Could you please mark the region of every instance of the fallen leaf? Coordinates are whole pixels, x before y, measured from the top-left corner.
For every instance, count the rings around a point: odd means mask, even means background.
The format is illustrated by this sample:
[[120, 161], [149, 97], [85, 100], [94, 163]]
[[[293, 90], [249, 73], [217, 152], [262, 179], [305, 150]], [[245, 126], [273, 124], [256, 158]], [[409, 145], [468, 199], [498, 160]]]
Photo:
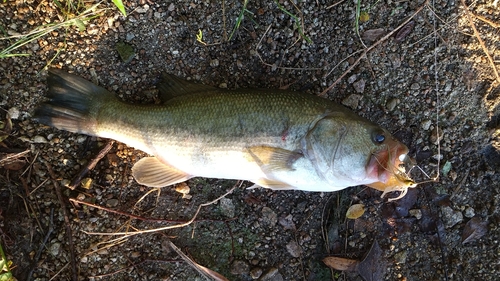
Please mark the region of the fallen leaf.
[[367, 281], [376, 281], [383, 280], [386, 270], [386, 263], [382, 256], [382, 251], [377, 241], [375, 240], [370, 249], [364, 260], [360, 262], [358, 268], [358, 272], [363, 279]]
[[355, 272], [357, 269], [359, 262], [360, 261], [355, 260], [337, 257], [327, 257], [323, 259], [323, 262], [328, 266], [333, 269], [341, 271], [346, 271]]
[[395, 41], [400, 42], [402, 41], [412, 32], [415, 25], [415, 22], [412, 20], [409, 22], [398, 31], [395, 36]]
[[373, 42], [377, 40], [383, 36], [386, 33], [384, 29], [382, 28], [377, 28], [379, 29], [374, 29], [366, 30], [362, 35], [362, 39], [369, 42]]
[[290, 213], [289, 215], [283, 218], [284, 217], [280, 217], [279, 220], [279, 224], [283, 226], [285, 230], [296, 230], [296, 227], [293, 221], [293, 217]]
[[364, 214], [365, 210], [364, 205], [362, 204], [354, 204], [347, 210], [346, 217], [349, 219], [356, 219], [360, 217]]
[[487, 232], [487, 226], [488, 222], [487, 221], [483, 221], [480, 217], [475, 216], [467, 222], [463, 231], [462, 236], [462, 244], [464, 244], [479, 239], [484, 236]]

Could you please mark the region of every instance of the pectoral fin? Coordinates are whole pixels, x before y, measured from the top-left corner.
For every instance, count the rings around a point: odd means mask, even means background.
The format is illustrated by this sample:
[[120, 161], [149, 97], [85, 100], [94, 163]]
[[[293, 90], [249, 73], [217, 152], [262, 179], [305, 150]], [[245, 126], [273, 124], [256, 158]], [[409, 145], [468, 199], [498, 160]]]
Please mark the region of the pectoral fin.
[[266, 174], [271, 173], [274, 171], [290, 170], [290, 171], [294, 170], [292, 166], [299, 158], [303, 157], [303, 154], [297, 151], [292, 151], [280, 148], [271, 147], [265, 146], [256, 146], [248, 148], [248, 152], [252, 158], [261, 168]]
[[155, 157], [145, 157], [140, 160], [134, 165], [132, 169], [132, 173], [136, 181], [140, 184], [152, 187], [162, 187], [185, 181], [193, 177], [179, 170], [169, 166], [161, 162]]

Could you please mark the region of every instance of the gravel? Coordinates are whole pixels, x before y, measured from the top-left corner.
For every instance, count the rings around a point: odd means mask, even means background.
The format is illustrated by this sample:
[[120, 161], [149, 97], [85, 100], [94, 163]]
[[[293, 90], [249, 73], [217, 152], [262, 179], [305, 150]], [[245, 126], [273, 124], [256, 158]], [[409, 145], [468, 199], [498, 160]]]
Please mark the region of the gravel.
[[[63, 188], [105, 146], [106, 140], [61, 131], [38, 124], [30, 118], [34, 110], [46, 97], [46, 65], [75, 73], [113, 91], [126, 102], [155, 103], [155, 86], [162, 71], [209, 85], [231, 88], [280, 88], [305, 91], [317, 95], [333, 83], [356, 61], [364, 48], [354, 28], [356, 6], [349, 0], [329, 8], [335, 1], [279, 1], [281, 9], [272, 1], [249, 1], [243, 20], [229, 41], [244, 1], [163, 1], [135, 0], [126, 2], [127, 18], [123, 17], [112, 4], [96, 18], [85, 21], [85, 30], [74, 26], [55, 30], [15, 50], [29, 55], [0, 59], [0, 121], [4, 121], [7, 111], [12, 116], [13, 130], [0, 145], [0, 229], [2, 247], [13, 264], [13, 273], [20, 280], [46, 280], [69, 280], [73, 278], [71, 261], [75, 260], [78, 280], [201, 280], [200, 275], [174, 252], [165, 241], [170, 240], [194, 261], [233, 280], [363, 280], [355, 273], [333, 272], [322, 263], [324, 256], [335, 256], [361, 260], [376, 240], [381, 247], [385, 275], [381, 280], [495, 280], [499, 274], [498, 253], [500, 230], [500, 173], [500, 91], [491, 68], [458, 1], [436, 0], [434, 8], [424, 8], [404, 29], [377, 46], [327, 94], [328, 98], [348, 106], [358, 113], [385, 127], [406, 144], [421, 169], [432, 176], [447, 163], [446, 172], [438, 181], [420, 184], [401, 200], [392, 203], [380, 198], [380, 192], [360, 186], [333, 193], [247, 189], [252, 184], [245, 183], [219, 203], [202, 208], [197, 222], [185, 227], [138, 235], [113, 242], [114, 237], [88, 233], [109, 233], [157, 228], [189, 220], [200, 204], [214, 200], [235, 185], [236, 181], [196, 178], [187, 182], [189, 195], [168, 187], [157, 191], [136, 184], [129, 169], [146, 154], [118, 143], [86, 177], [88, 185], [72, 190]], [[44, 24], [61, 22], [65, 15], [54, 1], [28, 1], [1, 2], [0, 25], [8, 35], [25, 34]], [[359, 24], [359, 32], [369, 45], [394, 29], [422, 5], [422, 1], [382, 1], [375, 4], [361, 1], [361, 9], [368, 12], [370, 20]], [[498, 69], [500, 51], [498, 30], [484, 21], [474, 20], [475, 24]], [[468, 9], [498, 24], [500, 12], [494, 1], [481, 0]], [[472, 217], [482, 222], [481, 235], [473, 236], [462, 245], [462, 233]], [[365, 205], [366, 213], [356, 220], [345, 220], [346, 209], [357, 202]], [[55, 189], [54, 181], [59, 182], [69, 215], [66, 222]], [[5, 164], [6, 156], [29, 149], [29, 153], [17, 159], [16, 165]], [[428, 181], [425, 174], [415, 167], [411, 173], [420, 181]], [[72, 258], [66, 223], [71, 228], [74, 256]], [[0, 40], [1, 50], [16, 41]], [[88, 206], [68, 198], [86, 201], [102, 208]], [[54, 170], [56, 178], [52, 180], [46, 164]], [[434, 34], [434, 11], [439, 17]], [[124, 45], [125, 53], [116, 49]], [[55, 230], [46, 237], [50, 227]]]

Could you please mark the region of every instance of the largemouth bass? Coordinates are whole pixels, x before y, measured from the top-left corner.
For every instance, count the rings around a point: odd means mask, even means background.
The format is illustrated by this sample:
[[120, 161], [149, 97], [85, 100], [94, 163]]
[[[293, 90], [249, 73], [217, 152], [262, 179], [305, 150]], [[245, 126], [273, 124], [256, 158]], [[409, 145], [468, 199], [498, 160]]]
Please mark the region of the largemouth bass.
[[41, 123], [72, 132], [114, 139], [154, 156], [142, 158], [132, 168], [133, 175], [138, 183], [153, 187], [162, 187], [181, 182], [196, 176], [216, 178], [249, 180], [259, 186], [275, 189], [291, 189], [311, 191], [334, 191], [357, 185], [368, 185], [383, 191], [403, 190], [414, 183], [398, 167], [408, 151], [406, 146], [393, 138], [388, 131], [343, 107], [328, 100], [304, 93], [278, 90], [227, 90], [189, 82], [168, 74], [163, 75], [163, 82], [158, 85], [160, 94], [166, 100], [160, 105], [140, 105], [123, 103], [107, 90], [77, 76], [53, 68], [48, 75], [48, 100], [35, 111], [35, 119]]

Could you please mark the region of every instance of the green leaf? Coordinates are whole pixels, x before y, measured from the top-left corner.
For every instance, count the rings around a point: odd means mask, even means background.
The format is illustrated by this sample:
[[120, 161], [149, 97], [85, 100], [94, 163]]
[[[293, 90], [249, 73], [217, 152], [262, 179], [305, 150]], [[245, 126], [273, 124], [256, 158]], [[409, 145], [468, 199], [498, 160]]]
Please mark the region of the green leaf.
[[125, 8], [122, 0], [112, 0], [112, 1], [119, 10], [125, 17], [127, 16]]

